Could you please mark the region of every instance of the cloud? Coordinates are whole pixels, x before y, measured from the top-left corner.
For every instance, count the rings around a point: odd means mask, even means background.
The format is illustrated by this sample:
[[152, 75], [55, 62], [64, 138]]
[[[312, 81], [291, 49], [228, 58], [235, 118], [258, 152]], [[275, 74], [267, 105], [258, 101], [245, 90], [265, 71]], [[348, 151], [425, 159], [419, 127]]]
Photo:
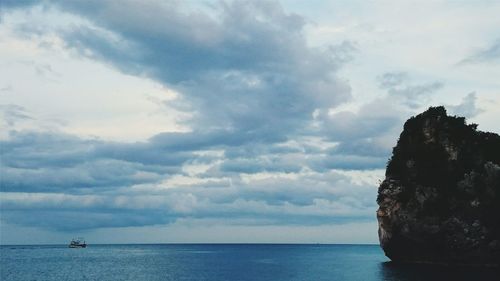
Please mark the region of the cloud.
[[318, 225], [332, 223], [344, 223], [350, 221], [367, 221], [372, 220], [376, 188], [373, 184], [356, 183], [348, 176], [333, 172], [321, 173], [297, 174], [292, 179], [283, 174], [275, 174], [270, 176], [258, 175], [245, 179], [235, 178], [231, 186], [208, 187], [196, 185], [187, 185], [144, 193], [145, 190], [109, 190], [105, 192], [88, 194], [42, 193], [2, 192], [1, 205], [2, 219], [9, 223], [67, 231], [105, 227], [142, 226], [170, 223], [182, 218], [214, 219], [218, 220], [223, 219], [229, 222], [242, 220], [253, 221], [253, 225], [276, 225], [299, 224]]
[[152, 78], [180, 93], [179, 98], [172, 103], [189, 112], [192, 117], [184, 122], [194, 133], [184, 135], [158, 134], [151, 142], [164, 141], [163, 146], [209, 146], [217, 142], [221, 145], [234, 146], [252, 142], [275, 143], [306, 134], [312, 121], [312, 113], [319, 108], [326, 110], [350, 99], [351, 95], [349, 85], [337, 76], [338, 69], [352, 58], [356, 50], [355, 43], [345, 41], [338, 45], [324, 48], [314, 48], [309, 46], [304, 34], [305, 19], [296, 14], [286, 13], [279, 3], [268, 1], [242, 1], [222, 2], [204, 9], [196, 9], [180, 2], [148, 2], [124, 1], [118, 5], [113, 1], [57, 1], [43, 4], [80, 16], [74, 25], [62, 24], [56, 28], [48, 26], [44, 32], [59, 37], [68, 48], [83, 56], [108, 63], [125, 73]]
[[38, 3], [41, 1], [39, 0], [5, 0], [0, 3], [0, 8], [4, 9], [11, 8], [16, 8], [33, 5]]
[[[382, 101], [375, 101], [362, 106], [358, 112], [342, 111], [326, 117], [323, 119], [325, 132], [326, 131], [330, 139], [338, 141], [350, 141], [360, 139], [380, 136], [399, 123], [400, 117], [397, 113], [391, 110], [385, 110], [379, 106], [384, 106], [384, 102]], [[386, 105], [390, 106], [390, 104], [385, 104]]]
[[391, 98], [400, 99], [402, 103], [413, 109], [427, 104], [434, 93], [443, 87], [443, 83], [438, 81], [419, 84], [414, 84], [410, 83], [409, 76], [406, 72], [388, 72], [377, 78], [379, 79], [379, 88], [386, 90]]
[[358, 50], [357, 43], [355, 42], [348, 41], [344, 41], [338, 45], [329, 47], [329, 51], [333, 54], [334, 61], [335, 61], [339, 64], [343, 64], [351, 61], [355, 59], [354, 55]]
[[0, 183], [0, 191], [39, 192], [64, 192], [71, 193], [98, 188], [109, 189], [129, 186], [134, 184], [159, 181], [164, 175], [180, 171], [181, 164], [190, 158], [186, 153], [170, 151], [165, 151], [148, 143], [125, 144], [81, 139], [77, 137], [60, 133], [38, 132], [13, 132], [8, 139], [0, 141], [2, 148], [2, 156], [0, 163], [2, 170], [2, 177]]
[[[195, 218], [234, 221], [251, 221], [255, 224], [322, 224], [372, 220], [375, 194], [374, 183], [361, 183], [334, 170], [381, 168], [385, 160], [381, 153], [361, 158], [361, 143], [374, 145], [397, 120], [392, 115], [370, 109], [353, 115], [347, 112], [321, 117], [321, 128], [314, 128], [314, 112], [326, 112], [351, 99], [350, 85], [337, 74], [342, 66], [355, 59], [356, 43], [349, 41], [323, 48], [310, 47], [303, 32], [306, 22], [301, 16], [287, 12], [275, 1], [235, 1], [194, 8], [183, 2], [89, 1], [42, 2], [53, 13], [60, 13], [76, 20], [70, 24], [64, 20], [34, 29], [25, 25], [17, 31], [27, 38], [31, 36], [53, 36], [75, 55], [105, 63], [124, 73], [155, 80], [178, 94], [178, 98], [170, 103], [192, 116], [181, 121], [190, 131], [159, 133], [142, 142], [115, 142], [66, 134], [53, 130], [12, 130], [2, 143], [1, 218], [8, 223], [67, 231], [108, 227], [140, 226], [170, 223], [182, 218]], [[351, 141], [359, 143], [355, 148], [346, 144]], [[328, 149], [339, 142], [337, 150]]]
[[320, 123], [320, 134], [324, 140], [335, 143], [335, 145], [317, 153], [318, 157], [311, 156], [311, 165], [315, 170], [322, 171], [330, 169], [360, 170], [369, 169], [379, 169], [384, 168], [395, 140], [400, 131], [400, 127], [403, 122], [403, 114], [399, 105], [392, 100], [391, 96], [373, 100], [364, 104], [356, 111], [350, 111], [346, 110], [328, 114], [321, 113], [316, 120]]
[[385, 89], [389, 89], [402, 85], [408, 78], [408, 74], [404, 72], [387, 72], [378, 77], [379, 83], [380, 88]]
[[364, 156], [353, 154], [336, 154], [332, 155], [325, 157], [318, 162], [313, 164], [314, 168], [319, 171], [323, 171], [331, 169], [363, 170], [372, 169], [379, 169], [385, 166], [387, 162], [387, 157], [382, 157]]
[[7, 126], [10, 127], [14, 126], [18, 121], [30, 120], [33, 119], [30, 115], [26, 110], [26, 109], [21, 106], [13, 104], [0, 104], [0, 112], [1, 120], [6, 123]]
[[[199, 139], [193, 133], [171, 133], [154, 136], [148, 142], [123, 143], [81, 138], [56, 132], [11, 132], [8, 139], [1, 141], [2, 157], [0, 162], [2, 177], [0, 181], [2, 220], [10, 224], [34, 226], [62, 231], [71, 231], [107, 227], [141, 226], [171, 223], [181, 218], [225, 219], [229, 221], [250, 220], [256, 225], [281, 224], [323, 224], [370, 220], [376, 191], [374, 183], [358, 182], [352, 177], [343, 175], [330, 169], [350, 169], [373, 168], [380, 165], [372, 163], [378, 159], [360, 159], [355, 156], [337, 156], [324, 148], [309, 149], [313, 144], [306, 140], [274, 144], [249, 144], [241, 139], [220, 141], [209, 137]], [[188, 168], [201, 166], [201, 170]]]
[[477, 107], [476, 103], [477, 99], [477, 95], [475, 92], [471, 92], [463, 98], [461, 103], [457, 105], [450, 105], [447, 107], [450, 111], [452, 113], [458, 116], [463, 116], [467, 118], [472, 118], [483, 112], [483, 110], [482, 109]]
[[249, 158], [229, 159], [224, 161], [221, 165], [220, 169], [224, 172], [250, 173], [267, 172], [298, 172], [302, 167], [299, 163], [295, 163], [291, 161], [286, 157], [264, 157], [255, 159]]
[[500, 39], [497, 39], [496, 41], [492, 43], [489, 47], [485, 48], [484, 49], [477, 52], [462, 60], [459, 64], [478, 63], [492, 63], [498, 61], [499, 58], [500, 60]]
[[[272, 235], [279, 241], [284, 233], [302, 229], [305, 238], [313, 228], [329, 238], [329, 231], [368, 221], [373, 230], [377, 179], [382, 179], [385, 165], [405, 119], [436, 100], [449, 105], [463, 86], [479, 89], [484, 98], [493, 97], [491, 71], [472, 75], [461, 69], [446, 70], [460, 48], [496, 33], [493, 27], [495, 9], [484, 5], [455, 9], [433, 4], [417, 11], [402, 4], [397, 10], [410, 11], [417, 21], [433, 14], [458, 20], [443, 28], [431, 22], [400, 21], [408, 16], [393, 17], [393, 5], [371, 7], [341, 4], [333, 15], [326, 9], [283, 3], [319, 23], [312, 28], [309, 19], [293, 13], [272, 1], [79, 1], [1, 1], [0, 31], [4, 35], [7, 81], [1, 83], [0, 93], [6, 100], [2, 120], [8, 129], [1, 134], [0, 187], [1, 228], [25, 226], [72, 232], [87, 230], [108, 237], [129, 231], [134, 225], [137, 233], [154, 232], [157, 238], [176, 230], [170, 226], [188, 222], [181, 239], [198, 235], [197, 241], [207, 242], [205, 233], [219, 229], [211, 234], [222, 243], [232, 229], [241, 229], [234, 237], [247, 236], [249, 241]], [[475, 116], [481, 111], [472, 93], [449, 109], [456, 114]], [[495, 61], [498, 54], [495, 40], [490, 46], [471, 56], [471, 62]], [[161, 106], [170, 119], [168, 124], [149, 118]], [[83, 135], [90, 133], [102, 137], [119, 136], [120, 141], [111, 141]], [[64, 125], [46, 125], [51, 118], [63, 119]], [[246, 233], [253, 228], [262, 229], [261, 236]], [[32, 74], [31, 83], [23, 84], [26, 71]], [[145, 102], [142, 95], [161, 87]], [[449, 87], [433, 78], [421, 80], [422, 75], [441, 78]], [[391, 69], [408, 69], [408, 72], [383, 72]], [[347, 236], [360, 232], [353, 226]], [[143, 235], [130, 235], [132, 243]], [[168, 230], [160, 235], [155, 231], [161, 227]], [[15, 69], [20, 59], [27, 65]], [[317, 47], [327, 41], [335, 45]], [[137, 143], [126, 137], [142, 139]], [[457, 38], [468, 44], [456, 44]]]
[[346, 142], [341, 142], [339, 145], [332, 149], [332, 154], [339, 154], [343, 155], [348, 154], [360, 155], [376, 157], [385, 157], [389, 154], [389, 150], [386, 143], [385, 143], [379, 138], [373, 138], [370, 137]]
[[285, 136], [306, 126], [314, 109], [332, 107], [350, 99], [350, 86], [336, 77], [336, 72], [341, 65], [350, 60], [355, 49], [353, 43], [347, 42], [324, 49], [308, 47], [303, 30], [306, 21], [297, 14], [287, 14], [278, 3], [267, 1], [242, 1], [222, 2], [209, 12], [188, 10], [179, 4], [149, 2], [145, 4], [127, 0], [119, 5], [112, 1], [69, 2], [63, 1], [58, 7], [89, 19], [93, 24], [68, 27], [60, 34], [68, 46], [84, 55], [109, 63], [125, 73], [148, 76], [180, 92], [183, 103], [188, 105], [194, 116], [189, 125], [196, 129], [204, 128], [236, 130], [242, 132], [254, 132], [264, 135]]

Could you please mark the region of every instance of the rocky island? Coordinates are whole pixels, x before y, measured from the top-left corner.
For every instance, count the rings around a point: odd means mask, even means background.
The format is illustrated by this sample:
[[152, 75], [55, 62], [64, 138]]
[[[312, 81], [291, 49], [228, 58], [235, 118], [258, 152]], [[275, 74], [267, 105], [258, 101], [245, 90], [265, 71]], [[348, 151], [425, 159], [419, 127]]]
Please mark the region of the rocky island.
[[386, 255], [395, 262], [485, 265], [500, 266], [500, 135], [478, 131], [476, 124], [467, 124], [464, 117], [448, 116], [444, 107], [432, 107], [407, 121], [387, 166], [385, 179], [379, 187], [377, 202], [379, 206], [377, 213], [380, 243]]

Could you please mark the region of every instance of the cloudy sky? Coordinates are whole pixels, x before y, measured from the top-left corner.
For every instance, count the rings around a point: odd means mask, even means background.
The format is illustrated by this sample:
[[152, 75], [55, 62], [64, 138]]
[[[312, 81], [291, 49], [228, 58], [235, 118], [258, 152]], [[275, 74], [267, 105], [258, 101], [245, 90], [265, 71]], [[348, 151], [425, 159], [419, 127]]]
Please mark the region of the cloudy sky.
[[445, 105], [449, 113], [465, 116], [482, 130], [500, 133], [500, 2], [496, 1], [107, 1], [2, 1], [0, 5], [0, 142], [1, 149], [0, 236], [1, 244], [66, 243], [72, 236], [85, 236], [90, 243], [226, 242], [377, 243], [376, 186], [383, 179], [385, 166], [405, 120], [432, 105]]

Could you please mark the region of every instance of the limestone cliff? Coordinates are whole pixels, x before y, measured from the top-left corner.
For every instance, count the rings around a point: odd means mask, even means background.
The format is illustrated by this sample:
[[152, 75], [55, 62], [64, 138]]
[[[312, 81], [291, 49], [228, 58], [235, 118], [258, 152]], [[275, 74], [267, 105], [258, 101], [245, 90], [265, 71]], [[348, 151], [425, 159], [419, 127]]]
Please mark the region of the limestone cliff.
[[406, 123], [387, 167], [385, 180], [380, 185], [377, 201], [379, 208], [377, 212], [380, 244], [388, 257], [394, 261], [457, 264], [477, 264], [500, 265], [500, 135], [477, 131], [475, 124], [467, 125], [463, 117], [448, 116], [444, 107], [431, 107], [425, 112], [409, 119]]

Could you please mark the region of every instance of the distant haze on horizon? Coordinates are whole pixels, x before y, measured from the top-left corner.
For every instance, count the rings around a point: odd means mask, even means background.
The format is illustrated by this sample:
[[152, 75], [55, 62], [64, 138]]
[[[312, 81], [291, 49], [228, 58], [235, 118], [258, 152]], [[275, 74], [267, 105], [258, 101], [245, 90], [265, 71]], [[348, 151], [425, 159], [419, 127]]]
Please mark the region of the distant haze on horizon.
[[66, 243], [74, 236], [83, 236], [92, 243], [377, 243], [376, 201], [377, 186], [384, 177], [385, 166], [406, 119], [434, 105], [445, 105], [450, 115], [465, 116], [469, 123], [478, 123], [480, 130], [500, 133], [500, 1], [298, 1], [23, 1], [1, 0], [0, 5], [0, 244]]

